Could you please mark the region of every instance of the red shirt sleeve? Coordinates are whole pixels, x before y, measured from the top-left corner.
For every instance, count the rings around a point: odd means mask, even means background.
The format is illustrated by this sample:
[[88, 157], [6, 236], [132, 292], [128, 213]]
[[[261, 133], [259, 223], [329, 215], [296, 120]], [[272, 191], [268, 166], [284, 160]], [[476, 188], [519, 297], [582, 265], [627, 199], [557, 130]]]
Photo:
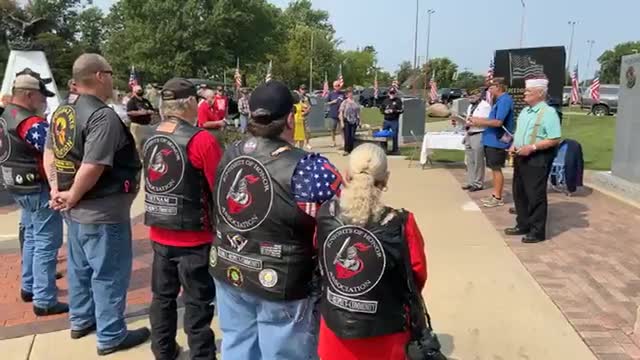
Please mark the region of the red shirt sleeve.
[[29, 129], [35, 124], [39, 122], [47, 122], [44, 119], [37, 116], [33, 116], [24, 120], [17, 126], [16, 130], [18, 135], [21, 139], [26, 141], [26, 136], [28, 132]]
[[216, 138], [207, 131], [201, 131], [191, 139], [187, 147], [187, 155], [190, 162], [196, 169], [203, 170], [204, 173], [211, 190], [213, 191], [217, 167], [222, 157], [222, 150]]
[[198, 118], [197, 122], [199, 127], [202, 127], [203, 124], [209, 121], [212, 121], [212, 113], [208, 103], [204, 101], [199, 105], [198, 110]]
[[423, 238], [415, 219], [413, 213], [409, 213], [405, 226], [405, 233], [406, 239], [409, 249], [411, 259], [412, 269], [414, 273], [416, 284], [421, 290], [424, 286], [427, 279], [427, 262]]

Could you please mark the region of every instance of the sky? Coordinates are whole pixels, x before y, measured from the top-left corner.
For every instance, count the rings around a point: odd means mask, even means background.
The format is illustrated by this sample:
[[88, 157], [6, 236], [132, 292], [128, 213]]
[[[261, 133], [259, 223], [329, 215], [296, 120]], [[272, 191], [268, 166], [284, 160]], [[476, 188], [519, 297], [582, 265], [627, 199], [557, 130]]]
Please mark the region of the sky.
[[[522, 1], [526, 4], [524, 38], [523, 47], [546, 46], [566, 46], [568, 58], [571, 33], [570, 21], [576, 21], [571, 58], [571, 68], [578, 64], [581, 77], [590, 77], [598, 66], [596, 59], [603, 52], [621, 42], [630, 41], [640, 41], [637, 25], [640, 6], [640, 0], [472, 0], [418, 0], [419, 8], [418, 41], [418, 54], [424, 63], [427, 50], [427, 10], [432, 9], [436, 11], [431, 17], [431, 29], [429, 57], [450, 57], [459, 67], [459, 71], [469, 70], [478, 73], [485, 73], [495, 50], [520, 47]], [[342, 40], [342, 49], [351, 49], [372, 45], [377, 49], [379, 66], [390, 72], [396, 71], [401, 62], [407, 60], [413, 63], [416, 8], [416, 0], [312, 0], [314, 8], [328, 11], [337, 36]], [[94, 4], [106, 9], [116, 0], [95, 0]], [[268, 0], [280, 7], [286, 7], [290, 0]], [[589, 39], [594, 41], [589, 70]]]

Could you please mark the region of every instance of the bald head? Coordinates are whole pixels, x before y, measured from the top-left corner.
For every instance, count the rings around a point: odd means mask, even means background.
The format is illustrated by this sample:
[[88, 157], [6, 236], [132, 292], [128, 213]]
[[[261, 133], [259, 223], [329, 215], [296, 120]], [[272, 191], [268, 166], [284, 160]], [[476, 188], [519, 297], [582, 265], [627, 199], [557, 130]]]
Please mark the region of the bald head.
[[111, 71], [111, 67], [108, 63], [105, 58], [97, 54], [87, 53], [89, 54], [84, 54], [77, 58], [73, 65], [72, 74], [72, 78], [78, 83], [85, 85], [91, 85], [95, 80], [96, 74], [100, 72]]

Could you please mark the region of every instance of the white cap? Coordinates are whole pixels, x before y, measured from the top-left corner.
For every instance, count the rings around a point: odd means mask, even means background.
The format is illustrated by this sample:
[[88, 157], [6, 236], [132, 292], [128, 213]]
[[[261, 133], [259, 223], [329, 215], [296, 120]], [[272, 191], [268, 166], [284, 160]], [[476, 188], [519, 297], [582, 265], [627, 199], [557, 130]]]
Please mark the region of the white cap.
[[548, 88], [549, 80], [547, 79], [542, 78], [539, 78], [535, 79], [529, 79], [525, 81], [525, 88]]

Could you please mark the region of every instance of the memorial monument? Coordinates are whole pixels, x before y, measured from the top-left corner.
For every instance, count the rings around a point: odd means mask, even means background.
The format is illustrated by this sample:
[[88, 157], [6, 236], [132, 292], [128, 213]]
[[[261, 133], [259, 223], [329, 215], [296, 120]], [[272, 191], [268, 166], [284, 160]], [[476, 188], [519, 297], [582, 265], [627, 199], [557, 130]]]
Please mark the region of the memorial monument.
[[41, 78], [46, 79], [47, 88], [57, 95], [53, 97], [47, 98], [47, 109], [46, 114], [49, 120], [53, 112], [59, 106], [59, 94], [44, 52], [39, 48], [35, 42], [36, 36], [41, 33], [47, 31], [47, 27], [46, 20], [41, 18], [29, 18], [22, 11], [4, 15], [0, 26], [0, 31], [4, 32], [8, 41], [8, 46], [11, 51], [8, 59], [0, 92], [4, 94], [10, 94], [12, 90], [12, 85], [17, 73], [28, 67], [32, 72], [39, 74]]

